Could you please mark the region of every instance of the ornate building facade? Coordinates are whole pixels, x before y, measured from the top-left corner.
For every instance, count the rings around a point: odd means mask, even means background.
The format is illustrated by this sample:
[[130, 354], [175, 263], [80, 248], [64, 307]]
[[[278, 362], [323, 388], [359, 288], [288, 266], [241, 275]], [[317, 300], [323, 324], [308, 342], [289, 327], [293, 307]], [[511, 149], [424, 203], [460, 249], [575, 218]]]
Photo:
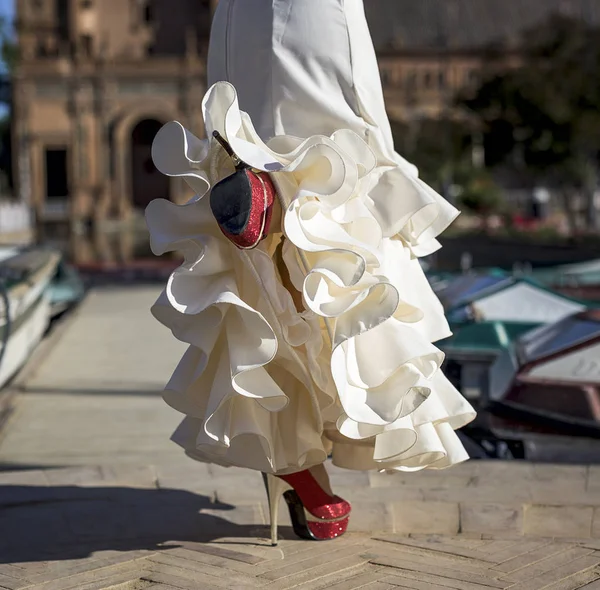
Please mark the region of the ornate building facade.
[[20, 61], [13, 83], [13, 149], [17, 190], [22, 199], [30, 203], [39, 222], [66, 221], [90, 224], [112, 219], [128, 219], [155, 197], [167, 197], [179, 202], [187, 196], [182, 181], [166, 179], [151, 163], [150, 148], [153, 137], [162, 124], [175, 118], [195, 130], [201, 129], [201, 101], [206, 89], [205, 58], [214, 1], [197, 0], [17, 0], [17, 25]]
[[[21, 57], [13, 82], [13, 157], [17, 193], [31, 206], [40, 222], [65, 221], [80, 224], [129, 219], [155, 197], [168, 197], [177, 202], [190, 196], [181, 180], [169, 180], [157, 172], [151, 162], [150, 145], [157, 130], [168, 120], [177, 119], [201, 136], [201, 101], [206, 89], [205, 65], [211, 17], [218, 0], [16, 0], [18, 39]], [[600, 23], [600, 0], [365, 0], [365, 7], [378, 53], [388, 109], [393, 119], [410, 120], [446, 116], [457, 91], [476, 82], [488, 55], [484, 49], [492, 44], [505, 59], [514, 59], [519, 34], [557, 12]]]

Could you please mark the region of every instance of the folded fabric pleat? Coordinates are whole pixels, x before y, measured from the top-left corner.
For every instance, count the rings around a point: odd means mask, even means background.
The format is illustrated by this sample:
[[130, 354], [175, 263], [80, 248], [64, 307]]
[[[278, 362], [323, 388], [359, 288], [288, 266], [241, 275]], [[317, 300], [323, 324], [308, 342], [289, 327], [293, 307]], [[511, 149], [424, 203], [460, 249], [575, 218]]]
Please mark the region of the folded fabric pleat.
[[404, 469], [443, 468], [468, 458], [454, 430], [474, 419], [474, 410], [440, 372], [443, 355], [432, 343], [451, 335], [441, 307], [416, 258], [439, 247], [435, 237], [452, 221], [458, 212], [417, 177], [412, 167], [403, 162], [381, 164], [367, 143], [352, 131], [339, 130], [330, 137], [318, 136], [302, 139], [280, 136], [266, 143], [259, 138], [248, 116], [240, 111], [234, 87], [222, 81], [209, 90], [203, 102], [207, 138], [217, 129], [228, 141], [237, 155], [254, 168], [271, 174], [283, 207], [284, 261], [292, 284], [302, 293], [306, 311], [298, 312], [278, 273], [267, 240], [254, 250], [238, 250], [220, 233], [205, 196], [214, 184], [231, 173], [232, 167], [214, 139], [200, 141], [175, 121], [164, 126], [152, 145], [155, 164], [163, 174], [184, 178], [198, 195], [183, 207], [159, 199], [146, 209], [152, 249], [157, 254], [181, 250], [186, 260], [171, 276], [165, 290], [153, 308], [154, 317], [171, 329], [175, 337], [191, 345], [166, 388], [165, 401], [188, 417], [173, 437], [193, 458], [281, 473], [301, 469], [322, 461], [332, 449], [335, 463], [354, 469]]

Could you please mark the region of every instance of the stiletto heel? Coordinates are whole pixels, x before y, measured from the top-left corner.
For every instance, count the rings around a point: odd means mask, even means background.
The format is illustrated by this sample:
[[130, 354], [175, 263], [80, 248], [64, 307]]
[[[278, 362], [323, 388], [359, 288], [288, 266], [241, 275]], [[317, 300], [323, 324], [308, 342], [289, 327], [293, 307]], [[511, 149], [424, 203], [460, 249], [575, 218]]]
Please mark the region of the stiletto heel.
[[277, 528], [278, 530], [278, 517], [280, 498], [287, 486], [284, 481], [273, 475], [263, 473], [262, 475], [267, 494], [269, 509], [271, 540], [272, 545], [276, 546], [278, 543]]
[[279, 501], [282, 494], [287, 504], [294, 531], [298, 537], [309, 540], [328, 540], [341, 536], [347, 529], [351, 507], [348, 502], [337, 496], [333, 496], [324, 491], [309, 470], [292, 474], [277, 476], [269, 474], [263, 474], [268, 497], [271, 528], [271, 540], [273, 545], [277, 545], [277, 524]]

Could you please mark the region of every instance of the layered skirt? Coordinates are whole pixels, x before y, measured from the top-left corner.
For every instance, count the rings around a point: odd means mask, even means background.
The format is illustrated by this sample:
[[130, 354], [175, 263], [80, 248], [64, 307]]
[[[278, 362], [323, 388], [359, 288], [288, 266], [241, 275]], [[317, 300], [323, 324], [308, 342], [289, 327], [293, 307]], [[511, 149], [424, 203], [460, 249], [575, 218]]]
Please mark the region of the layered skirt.
[[[197, 195], [183, 207], [157, 199], [146, 210], [153, 252], [182, 251], [186, 261], [173, 274], [152, 311], [154, 316], [189, 346], [166, 388], [165, 401], [186, 416], [172, 438], [194, 459], [284, 474], [322, 463], [331, 453], [335, 464], [352, 469], [441, 469], [469, 458], [454, 431], [474, 419], [473, 409], [441, 372], [443, 354], [433, 343], [450, 335], [443, 309], [429, 285], [417, 259], [440, 248], [435, 238], [459, 213], [419, 178], [416, 169], [395, 153], [374, 52], [360, 0], [221, 0], [214, 22], [209, 65], [210, 88], [202, 102], [206, 137], [218, 130], [244, 162], [272, 175], [282, 207], [281, 232], [275, 231], [254, 250], [239, 250], [221, 234], [206, 197], [215, 183], [233, 172], [232, 163], [215, 139], [200, 140], [176, 121], [165, 125], [155, 139], [152, 157], [162, 173], [184, 178]], [[294, 305], [293, 290], [302, 295], [302, 306]]]

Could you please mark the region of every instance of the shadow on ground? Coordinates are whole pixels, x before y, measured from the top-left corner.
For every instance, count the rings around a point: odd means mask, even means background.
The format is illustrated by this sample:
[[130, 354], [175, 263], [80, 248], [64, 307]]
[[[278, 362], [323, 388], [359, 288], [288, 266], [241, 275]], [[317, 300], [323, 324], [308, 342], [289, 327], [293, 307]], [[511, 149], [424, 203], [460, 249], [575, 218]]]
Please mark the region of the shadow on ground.
[[[227, 519], [228, 512], [233, 517], [234, 506], [210, 501], [208, 497], [181, 490], [169, 489], [146, 489], [119, 487], [36, 486], [0, 486], [0, 563], [10, 563], [76, 559], [87, 557], [98, 551], [113, 550], [123, 551], [169, 549], [186, 542], [206, 542], [227, 537], [268, 539], [266, 526], [236, 524]], [[281, 532], [283, 537], [290, 538], [291, 532], [284, 528]]]

